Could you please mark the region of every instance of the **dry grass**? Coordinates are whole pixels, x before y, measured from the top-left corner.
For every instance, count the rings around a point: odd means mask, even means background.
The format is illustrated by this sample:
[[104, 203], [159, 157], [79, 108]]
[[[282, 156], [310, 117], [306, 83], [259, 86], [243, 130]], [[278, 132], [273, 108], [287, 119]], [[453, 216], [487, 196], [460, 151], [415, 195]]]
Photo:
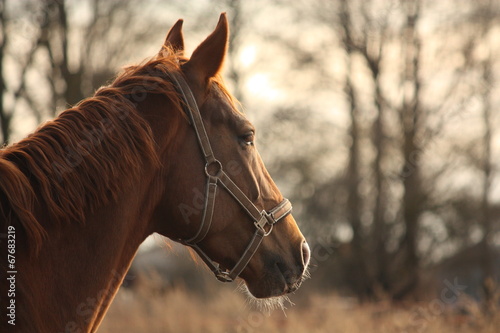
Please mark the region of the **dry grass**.
[[395, 306], [387, 302], [383, 302], [360, 305], [353, 300], [333, 294], [309, 294], [298, 292], [294, 300], [296, 304], [284, 312], [276, 310], [270, 314], [264, 314], [250, 307], [244, 296], [234, 290], [235, 286], [227, 287], [219, 284], [211, 288], [210, 295], [197, 296], [179, 287], [161, 294], [145, 289], [135, 292], [123, 289], [119, 292], [100, 329], [100, 333], [157, 332], [208, 332], [240, 332], [244, 333], [287, 332], [299, 333], [304, 332], [339, 332], [358, 333], [423, 332], [458, 333], [462, 332], [489, 333], [498, 332], [500, 325], [500, 311], [496, 310], [492, 316], [483, 315], [474, 302], [468, 301], [461, 302], [460, 309], [447, 307], [437, 300], [415, 304]]

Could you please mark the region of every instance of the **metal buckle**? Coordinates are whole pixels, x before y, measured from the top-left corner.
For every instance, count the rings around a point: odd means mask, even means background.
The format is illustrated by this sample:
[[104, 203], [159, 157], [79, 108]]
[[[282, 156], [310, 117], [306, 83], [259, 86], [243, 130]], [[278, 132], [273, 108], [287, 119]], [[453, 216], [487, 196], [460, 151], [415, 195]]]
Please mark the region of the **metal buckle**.
[[[206, 163], [205, 168], [205, 173], [207, 176], [208, 177], [220, 178], [221, 174], [222, 176], [223, 168], [221, 162], [216, 159], [212, 160], [214, 161], [210, 161]], [[214, 170], [215, 172], [215, 173], [213, 172]], [[210, 167], [213, 166], [215, 167]]]
[[[264, 237], [269, 235], [272, 232], [274, 224], [269, 222], [269, 215], [266, 211], [262, 211], [260, 220], [256, 222], [254, 222], [254, 224], [258, 230], [259, 229], [262, 230], [263, 234]], [[265, 225], [269, 225], [271, 227], [270, 228], [267, 232], [265, 229]]]

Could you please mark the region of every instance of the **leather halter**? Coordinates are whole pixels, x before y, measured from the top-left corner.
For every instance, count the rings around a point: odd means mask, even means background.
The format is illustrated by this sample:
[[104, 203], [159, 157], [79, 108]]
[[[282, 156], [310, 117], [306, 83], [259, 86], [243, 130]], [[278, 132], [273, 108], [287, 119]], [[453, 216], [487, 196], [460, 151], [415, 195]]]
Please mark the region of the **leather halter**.
[[[195, 235], [188, 240], [178, 239], [178, 241], [194, 249], [215, 275], [218, 280], [224, 282], [231, 282], [235, 280], [248, 264], [258, 249], [264, 237], [272, 232], [274, 224], [281, 220], [291, 212], [292, 206], [289, 200], [285, 199], [269, 211], [259, 210], [224, 171], [221, 162], [216, 159], [213, 152], [195, 99], [189, 86], [181, 73], [170, 72], [169, 75], [176, 89], [184, 101], [184, 110], [188, 116], [197, 136], [198, 142], [205, 160], [205, 172], [207, 180], [204, 209], [200, 227]], [[212, 260], [198, 245], [206, 236], [211, 226], [218, 184], [228, 192], [250, 217], [256, 228], [254, 235], [240, 258], [231, 270], [223, 270], [218, 263]]]

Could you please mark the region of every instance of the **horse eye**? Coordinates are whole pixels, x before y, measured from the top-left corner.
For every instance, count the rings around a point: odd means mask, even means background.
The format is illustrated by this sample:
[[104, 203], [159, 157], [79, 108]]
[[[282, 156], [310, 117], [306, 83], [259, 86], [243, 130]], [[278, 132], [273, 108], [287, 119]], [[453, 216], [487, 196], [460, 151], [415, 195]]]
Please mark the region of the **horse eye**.
[[240, 137], [242, 143], [246, 146], [253, 146], [254, 144], [254, 132], [250, 132], [245, 134]]

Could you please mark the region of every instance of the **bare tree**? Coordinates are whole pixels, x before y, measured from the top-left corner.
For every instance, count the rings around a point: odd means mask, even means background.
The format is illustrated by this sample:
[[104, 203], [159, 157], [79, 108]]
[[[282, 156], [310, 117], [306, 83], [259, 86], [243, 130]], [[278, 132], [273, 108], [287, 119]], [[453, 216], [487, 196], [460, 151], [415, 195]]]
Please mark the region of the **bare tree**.
[[6, 0], [0, 0], [0, 64], [0, 123], [1, 127], [0, 131], [2, 135], [0, 142], [0, 145], [8, 143], [9, 139], [11, 114], [7, 113], [7, 111], [4, 106], [4, 94], [6, 90], [5, 79], [3, 69], [4, 59], [4, 55], [6, 51], [6, 47], [8, 39], [7, 28], [6, 5]]
[[366, 259], [367, 259], [367, 254], [363, 227], [361, 221], [361, 215], [363, 203], [359, 191], [361, 180], [360, 170], [361, 166], [360, 145], [361, 135], [359, 121], [360, 116], [359, 101], [352, 78], [353, 74], [352, 65], [352, 61], [353, 53], [359, 51], [359, 47], [353, 35], [350, 9], [347, 0], [342, 0], [340, 4], [340, 9], [339, 14], [342, 31], [342, 43], [347, 55], [347, 70], [345, 82], [345, 93], [349, 103], [349, 112], [350, 126], [348, 133], [351, 143], [349, 151], [346, 179], [349, 189], [347, 203], [347, 215], [353, 230], [353, 237], [351, 242], [353, 254], [352, 260], [354, 284], [355, 291], [361, 298], [370, 297], [372, 293]]
[[[495, 291], [494, 280], [494, 271], [493, 264], [494, 260], [493, 251], [491, 247], [493, 235], [493, 217], [490, 199], [490, 195], [494, 173], [493, 146], [494, 131], [493, 120], [492, 91], [495, 84], [493, 53], [490, 47], [485, 58], [479, 62], [482, 83], [480, 92], [482, 103], [482, 110], [483, 132], [482, 141], [483, 151], [481, 165], [483, 175], [483, 179], [481, 199], [481, 209], [482, 213], [480, 221], [483, 230], [483, 236], [480, 242], [482, 253], [482, 259], [481, 263], [484, 279], [483, 286], [485, 301], [485, 310], [492, 310]], [[494, 21], [494, 7], [491, 1], [485, 1], [480, 8], [483, 14], [483, 19], [480, 25], [480, 39], [485, 40], [493, 25]]]
[[400, 284], [395, 292], [395, 297], [399, 298], [404, 296], [417, 286], [419, 262], [417, 247], [420, 214], [422, 213], [423, 195], [419, 155], [422, 149], [418, 138], [423, 125], [421, 116], [423, 112], [421, 102], [421, 85], [420, 64], [421, 42], [417, 25], [420, 16], [421, 0], [404, 1], [404, 9], [406, 16], [406, 21], [402, 36], [403, 44], [404, 69], [402, 86], [406, 88], [403, 97], [403, 103], [400, 112], [400, 119], [403, 137], [402, 150], [404, 162], [401, 174], [404, 191], [402, 205], [405, 230], [400, 245], [403, 264], [399, 272], [399, 278]]
[[[13, 101], [7, 110], [2, 99], [0, 116], [3, 142], [7, 142], [11, 133], [10, 124], [11, 118], [21, 104], [27, 105], [38, 123], [46, 118], [55, 116], [57, 112], [75, 104], [86, 96], [91, 95], [95, 89], [110, 79], [117, 69], [117, 64], [131, 60], [130, 56], [153, 38], [161, 40], [166, 25], [162, 22], [149, 21], [147, 25], [141, 16], [137, 15], [136, 2], [115, 0], [108, 1], [100, 0], [89, 0], [85, 3], [89, 12], [89, 19], [83, 22], [77, 14], [82, 10], [83, 2], [64, 0], [53, 0], [18, 2], [1, 1], [1, 27], [0, 61], [4, 63], [5, 55], [18, 64], [19, 71], [8, 78], [0, 70], [2, 97], [7, 93], [11, 96]], [[29, 40], [29, 46], [22, 50], [15, 50], [8, 41], [14, 38], [19, 39], [19, 28], [16, 21], [29, 21], [29, 33], [22, 37]], [[41, 99], [38, 93], [38, 87], [45, 84], [48, 88], [50, 99]], [[29, 78], [29, 74], [38, 73], [37, 82]], [[12, 9], [13, 13], [6, 13], [7, 3]], [[146, 7], [141, 14], [148, 15]], [[16, 17], [12, 21], [9, 16]]]
[[[65, 0], [55, 1], [45, 1], [44, 13], [46, 17], [45, 22], [41, 27], [40, 47], [46, 51], [50, 61], [50, 67], [46, 72], [47, 80], [51, 84], [52, 98], [52, 109], [55, 115], [57, 107], [65, 107], [75, 104], [89, 94], [101, 84], [108, 80], [114, 71], [113, 64], [122, 59], [123, 55], [132, 47], [137, 48], [143, 43], [149, 42], [151, 36], [155, 36], [156, 31], [162, 31], [152, 22], [145, 26], [135, 12], [136, 3], [132, 1], [122, 1], [114, 0], [110, 1], [96, 0], [89, 1], [91, 17], [87, 24], [76, 27], [73, 19], [80, 3]], [[118, 26], [122, 33], [112, 33]], [[106, 52], [100, 52], [98, 48], [105, 48]]]
[[[431, 180], [424, 179], [421, 171], [422, 162], [419, 158], [427, 147], [429, 126], [426, 122], [427, 105], [423, 105], [421, 52], [422, 46], [419, 24], [421, 13], [421, 1], [415, 0], [387, 4], [373, 1], [341, 1], [333, 3], [320, 1], [313, 15], [340, 35], [340, 46], [345, 52], [347, 77], [344, 88], [350, 124], [347, 134], [350, 138], [346, 178], [348, 197], [345, 214], [351, 225], [353, 234], [351, 244], [354, 258], [352, 264], [358, 266], [357, 274], [352, 280], [357, 293], [374, 296], [381, 290], [395, 298], [405, 297], [417, 287], [420, 265], [418, 245], [421, 235], [419, 229], [421, 216], [426, 208], [427, 193], [424, 183]], [[402, 50], [401, 63], [390, 63], [385, 52], [386, 48]], [[401, 83], [390, 88], [382, 78], [384, 73], [398, 73]], [[392, 117], [398, 120], [398, 133], [392, 128], [392, 134], [387, 130], [386, 119]], [[390, 27], [390, 23], [396, 16], [402, 20], [398, 28]], [[375, 112], [371, 125], [367, 126], [365, 113]], [[372, 142], [371, 151], [367, 154], [368, 149], [360, 146], [368, 139]], [[360, 184], [370, 190], [369, 195], [359, 195]], [[397, 186], [403, 189], [402, 194], [391, 193], [390, 186]], [[363, 214], [371, 217], [370, 223], [360, 221]], [[403, 163], [396, 163], [393, 154], [400, 154]], [[387, 165], [400, 166], [400, 171], [387, 169]], [[388, 207], [388, 201], [397, 202], [398, 208]], [[393, 216], [396, 209], [401, 213], [389, 221], [387, 216]], [[400, 177], [392, 177], [395, 171]]]
[[493, 127], [492, 122], [491, 87], [493, 86], [492, 69], [492, 60], [490, 51], [489, 57], [482, 62], [482, 78], [484, 82], [484, 88], [482, 94], [483, 103], [482, 114], [484, 130], [483, 141], [483, 158], [482, 162], [483, 180], [481, 204], [482, 215], [481, 222], [484, 236], [481, 241], [482, 251], [483, 251], [482, 266], [484, 278], [485, 303], [490, 305], [493, 299], [494, 293], [492, 286], [488, 285], [494, 279], [493, 274], [493, 256], [491, 247], [493, 231], [492, 221], [493, 217], [491, 213], [490, 200], [490, 195], [493, 176], [492, 164], [493, 166], [492, 149]]

